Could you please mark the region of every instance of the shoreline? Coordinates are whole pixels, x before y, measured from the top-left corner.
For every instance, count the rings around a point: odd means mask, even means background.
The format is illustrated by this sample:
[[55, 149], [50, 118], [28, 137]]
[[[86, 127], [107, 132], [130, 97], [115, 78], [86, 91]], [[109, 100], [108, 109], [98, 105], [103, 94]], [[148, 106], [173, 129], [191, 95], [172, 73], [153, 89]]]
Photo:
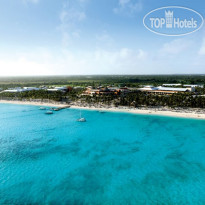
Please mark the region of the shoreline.
[[71, 108], [78, 109], [102, 111], [109, 112], [120, 112], [134, 114], [150, 115], [163, 116], [172, 117], [181, 118], [196, 119], [200, 119], [205, 120], [205, 114], [200, 114], [192, 112], [191, 113], [179, 112], [169, 111], [171, 110], [163, 111], [156, 111], [153, 109], [149, 108], [145, 110], [146, 109], [142, 109], [126, 108], [114, 108], [116, 107], [108, 108], [97, 108], [91, 107], [75, 106], [71, 106]]
[[28, 105], [41, 106], [56, 107], [61, 107], [59, 108], [66, 106], [66, 105], [61, 103], [47, 102], [49, 103], [45, 102], [41, 102], [29, 101], [17, 101], [13, 100], [15, 101], [4, 100], [0, 100], [0, 104], [9, 104], [24, 105]]
[[[87, 106], [73, 105], [71, 103], [70, 107], [76, 109], [92, 110], [110, 112], [120, 112], [136, 114], [151, 115], [165, 116], [176, 117], [185, 118], [196, 119], [200, 119], [205, 120], [205, 113], [196, 113], [196, 110], [188, 108], [188, 112], [185, 112], [185, 110], [183, 110], [176, 111], [169, 109], [165, 108], [162, 110], [158, 110], [155, 108], [145, 108], [147, 109], [139, 108], [119, 107], [108, 107], [110, 108], [102, 107]], [[0, 100], [0, 104], [10, 104], [25, 105], [44, 106], [53, 107], [57, 107], [62, 108], [67, 106], [69, 105], [66, 104], [51, 102], [46, 103], [46, 102], [23, 101], [14, 101]]]

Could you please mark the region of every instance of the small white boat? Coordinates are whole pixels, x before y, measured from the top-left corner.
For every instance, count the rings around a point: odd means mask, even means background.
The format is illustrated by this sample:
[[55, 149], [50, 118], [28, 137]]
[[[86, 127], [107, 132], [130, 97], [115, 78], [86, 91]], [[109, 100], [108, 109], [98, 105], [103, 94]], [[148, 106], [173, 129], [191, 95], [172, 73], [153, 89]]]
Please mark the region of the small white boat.
[[80, 118], [76, 120], [79, 122], [86, 122], [86, 119], [82, 117], [81, 112], [80, 110]]
[[86, 122], [86, 119], [84, 118], [80, 118], [76, 121], [81, 122]]
[[44, 107], [40, 107], [39, 110], [46, 110], [46, 108]]
[[52, 111], [48, 111], [44, 114], [53, 114], [53, 112]]
[[55, 108], [52, 110], [57, 111], [61, 110], [59, 109], [61, 108]]

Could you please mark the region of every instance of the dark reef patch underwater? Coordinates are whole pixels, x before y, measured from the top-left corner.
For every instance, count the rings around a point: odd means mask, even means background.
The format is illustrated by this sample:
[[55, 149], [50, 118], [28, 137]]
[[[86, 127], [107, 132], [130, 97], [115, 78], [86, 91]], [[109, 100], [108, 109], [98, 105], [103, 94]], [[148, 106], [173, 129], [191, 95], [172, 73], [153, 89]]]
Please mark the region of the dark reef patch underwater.
[[115, 205], [145, 205], [200, 205], [205, 204], [205, 121], [200, 120], [153, 116], [106, 112], [102, 114], [96, 111], [82, 111], [83, 116], [87, 118], [87, 123], [79, 123], [75, 121], [79, 116], [79, 109], [66, 109], [55, 113], [51, 116], [45, 115], [43, 111], [34, 106], [0, 104], [0, 204], [58, 204]]

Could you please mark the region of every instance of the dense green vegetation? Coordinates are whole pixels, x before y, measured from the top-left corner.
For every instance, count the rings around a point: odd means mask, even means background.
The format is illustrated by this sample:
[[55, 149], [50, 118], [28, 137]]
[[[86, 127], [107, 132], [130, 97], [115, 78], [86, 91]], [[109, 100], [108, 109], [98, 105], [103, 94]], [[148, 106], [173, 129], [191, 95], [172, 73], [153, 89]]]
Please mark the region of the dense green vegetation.
[[82, 91], [73, 90], [69, 92], [66, 92], [66, 93], [58, 91], [54, 92], [49, 92], [45, 90], [40, 90], [38, 91], [31, 91], [19, 93], [0, 93], [0, 99], [14, 99], [18, 100], [27, 99], [37, 99], [42, 100], [47, 99], [57, 101], [63, 101], [68, 102], [74, 100], [74, 101], [79, 97], [77, 97]]
[[203, 96], [205, 93], [205, 88], [197, 88], [195, 93], [181, 93], [169, 95], [157, 95], [149, 94], [137, 91], [131, 93], [125, 94], [116, 95], [112, 94], [110, 95], [92, 96], [94, 97], [80, 95], [83, 91], [85, 87], [90, 86], [100, 86], [98, 85], [106, 86], [110, 85], [117, 86], [138, 87], [141, 85], [160, 85], [164, 83], [198, 84], [205, 85], [205, 75], [155, 75], [149, 76], [63, 76], [41, 77], [16, 77], [0, 78], [0, 88], [6, 89], [10, 87], [14, 87], [33, 86], [38, 87], [43, 85], [48, 86], [63, 86], [63, 85], [75, 87], [76, 86], [81, 86], [83, 89], [78, 89], [66, 92], [49, 92], [45, 90], [23, 92], [21, 93], [0, 93], [0, 98], [16, 99], [20, 100], [25, 99], [38, 99], [42, 100], [47, 99], [58, 101], [70, 102], [77, 101], [81, 101], [82, 103], [105, 104], [113, 104], [116, 106], [121, 106], [119, 105], [136, 107], [143, 106], [161, 106], [178, 107], [182, 107], [205, 108], [205, 97]]
[[180, 107], [201, 108], [205, 108], [205, 96], [199, 96], [193, 95], [189, 93], [178, 93], [171, 95], [156, 95], [148, 94], [138, 91], [133, 93], [129, 93], [125, 95], [118, 96], [114, 95], [104, 96], [95, 96], [93, 97], [87, 96], [81, 99], [83, 103], [84, 102], [90, 103], [97, 104], [101, 103], [109, 105], [113, 102], [115, 106], [130, 106], [134, 107], [149, 106], [161, 106], [176, 107]]
[[205, 85], [205, 75], [100, 75], [98, 76], [92, 75], [90, 76], [53, 76], [31, 77], [0, 77], [0, 88], [5, 88], [21, 86], [36, 86], [47, 85], [45, 86], [54, 85], [66, 85], [74, 87], [75, 86], [82, 86], [84, 87], [89, 86], [108, 85], [123, 86], [136, 87], [143, 84], [144, 85], [150, 84], [155, 85], [160, 85], [164, 83], [171, 83], [194, 84], [200, 84]]
[[193, 95], [190, 93], [181, 93], [170, 95], [156, 95], [148, 94], [138, 91], [124, 95], [108, 95], [92, 96], [94, 97], [88, 96], [80, 96], [81, 91], [73, 91], [65, 93], [59, 92], [49, 92], [42, 90], [38, 91], [32, 91], [20, 93], [1, 93], [0, 98], [7, 99], [13, 99], [20, 100], [25, 99], [29, 100], [36, 99], [43, 100], [47, 99], [51, 100], [67, 102], [71, 102], [79, 100], [83, 103], [102, 104], [109, 105], [113, 104], [116, 106], [131, 106], [135, 107], [148, 106], [157, 106], [180, 107], [204, 108], [205, 108], [205, 96], [201, 96]]

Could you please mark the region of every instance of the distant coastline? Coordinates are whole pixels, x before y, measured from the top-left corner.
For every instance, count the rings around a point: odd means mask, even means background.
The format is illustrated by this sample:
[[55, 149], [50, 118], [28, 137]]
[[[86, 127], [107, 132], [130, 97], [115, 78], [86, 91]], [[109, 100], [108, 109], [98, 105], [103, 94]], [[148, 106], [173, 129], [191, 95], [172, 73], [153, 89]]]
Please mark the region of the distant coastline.
[[[84, 105], [80, 105], [73, 103], [72, 105], [71, 103], [71, 108], [78, 109], [92, 110], [110, 112], [121, 112], [137, 114], [154, 115], [168, 116], [175, 117], [188, 118], [201, 119], [205, 120], [205, 110], [203, 109], [191, 109], [191, 108], [184, 110], [186, 109], [180, 109], [177, 111], [173, 109], [169, 108], [159, 108], [161, 109], [155, 108], [139, 108], [125, 107], [121, 107], [107, 106], [101, 107]], [[49, 103], [44, 102], [26, 101], [12, 101], [0, 100], [0, 103], [9, 104], [29, 105], [39, 106], [58, 107], [64, 107], [68, 105], [66, 104], [55, 102], [47, 102]]]

